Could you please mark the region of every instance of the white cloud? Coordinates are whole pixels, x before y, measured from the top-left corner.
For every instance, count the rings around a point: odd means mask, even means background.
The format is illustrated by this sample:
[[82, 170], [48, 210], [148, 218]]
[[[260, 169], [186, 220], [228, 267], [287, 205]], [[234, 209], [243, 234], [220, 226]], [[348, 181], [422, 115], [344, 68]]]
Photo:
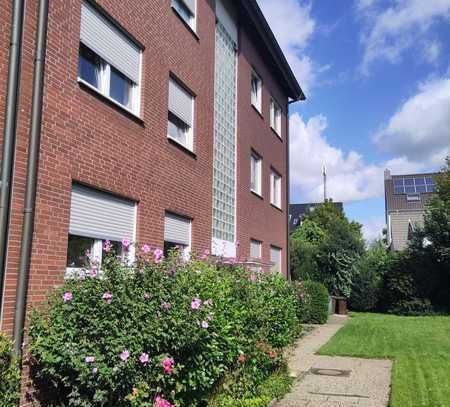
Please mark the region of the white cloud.
[[425, 41], [423, 47], [423, 57], [425, 61], [426, 62], [432, 64], [436, 62], [437, 62], [441, 52], [441, 45], [439, 41], [435, 40], [430, 40], [432, 41]]
[[420, 85], [417, 94], [408, 99], [390, 119], [387, 125], [377, 133], [374, 139], [377, 145], [383, 150], [396, 155], [405, 155], [407, 159], [415, 161], [419, 160], [429, 165], [440, 166], [446, 156], [450, 154], [450, 77], [431, 80]]
[[[361, 69], [362, 73], [367, 75], [371, 64], [377, 60], [386, 60], [392, 63], [398, 62], [406, 49], [413, 47], [420, 42], [419, 40], [427, 37], [437, 22], [450, 18], [450, 0], [394, 0], [392, 6], [387, 8], [381, 6], [377, 0], [359, 0], [356, 4], [357, 13], [364, 19], [364, 23], [368, 28], [362, 37], [362, 42], [365, 48]], [[426, 59], [429, 49], [421, 49], [425, 54], [422, 59]], [[436, 57], [437, 48], [434, 52]]]
[[316, 23], [311, 14], [311, 4], [309, 1], [291, 0], [284, 0], [281, 8], [279, 0], [257, 0], [288, 61], [302, 88], [306, 92], [313, 87], [317, 79], [317, 75], [321, 69], [310, 57], [305, 54], [305, 49], [316, 29]]
[[362, 229], [363, 235], [367, 243], [369, 244], [375, 240], [383, 237], [382, 234], [383, 228], [387, 227], [386, 226], [385, 217], [377, 217], [375, 218], [371, 218], [365, 219], [358, 221], [363, 225]]
[[402, 157], [376, 164], [368, 164], [358, 152], [352, 151], [345, 153], [340, 149], [330, 145], [323, 134], [327, 126], [327, 119], [324, 115], [313, 116], [306, 123], [298, 113], [294, 113], [290, 119], [290, 174], [291, 188], [298, 188], [305, 200], [315, 202], [323, 199], [322, 164], [327, 166], [327, 184], [328, 196], [336, 201], [349, 202], [363, 200], [383, 195], [383, 180], [384, 168], [389, 168], [395, 173], [404, 173], [422, 170], [423, 166]]

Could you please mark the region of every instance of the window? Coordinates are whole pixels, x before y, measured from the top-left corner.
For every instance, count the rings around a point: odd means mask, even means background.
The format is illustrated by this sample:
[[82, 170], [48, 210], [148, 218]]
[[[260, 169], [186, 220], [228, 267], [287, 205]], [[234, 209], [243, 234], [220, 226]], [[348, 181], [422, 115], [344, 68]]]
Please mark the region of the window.
[[195, 15], [196, 17], [196, 0], [171, 0], [171, 6], [193, 31], [195, 31], [196, 20]]
[[262, 81], [258, 74], [254, 71], [252, 71], [251, 76], [251, 103], [261, 114], [262, 108]]
[[271, 174], [270, 185], [270, 203], [278, 208], [281, 208], [281, 176], [274, 171], [272, 170]]
[[[72, 189], [71, 196], [70, 219], [67, 258], [68, 274], [89, 265], [88, 256], [100, 265], [105, 255], [104, 243], [108, 240], [117, 255], [122, 257], [124, 253], [122, 249], [122, 239], [133, 241], [135, 237], [136, 206], [134, 202], [106, 193], [74, 183]], [[133, 248], [128, 249], [128, 257], [133, 258]]]
[[192, 151], [193, 149], [193, 119], [194, 99], [191, 93], [184, 89], [177, 81], [170, 77], [169, 82], [169, 90], [168, 133], [168, 137], [172, 139], [186, 148]]
[[282, 251], [279, 247], [271, 246], [270, 251], [270, 258], [272, 263], [275, 263], [272, 267], [272, 271], [281, 273], [282, 269], [281, 264], [281, 255]]
[[142, 50], [123, 32], [107, 18], [92, 6], [83, 2], [81, 12], [80, 42], [78, 75], [78, 80], [127, 110], [137, 115], [139, 111], [139, 87]]
[[270, 109], [270, 124], [273, 130], [281, 137], [281, 108], [279, 104], [272, 98], [271, 100]]
[[262, 160], [259, 156], [252, 152], [251, 157], [251, 181], [250, 186], [252, 191], [259, 195], [262, 193], [261, 182], [262, 179], [261, 174]]
[[180, 251], [184, 258], [188, 258], [189, 256], [191, 244], [191, 219], [167, 212], [166, 211], [165, 217], [164, 240], [164, 255], [167, 256], [169, 252], [175, 249]]
[[261, 258], [262, 254], [262, 242], [255, 240], [252, 239], [250, 242], [250, 258], [257, 259]]

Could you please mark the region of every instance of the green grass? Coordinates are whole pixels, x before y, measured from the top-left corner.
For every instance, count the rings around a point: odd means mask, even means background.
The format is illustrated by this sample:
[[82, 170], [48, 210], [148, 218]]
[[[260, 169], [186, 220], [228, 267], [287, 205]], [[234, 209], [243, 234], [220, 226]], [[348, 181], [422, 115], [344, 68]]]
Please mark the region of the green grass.
[[355, 313], [345, 327], [340, 330], [331, 340], [320, 349], [320, 354], [373, 358], [389, 358], [393, 360], [392, 387], [390, 406], [395, 407], [450, 407], [450, 317], [439, 316], [427, 317], [408, 317], [363, 313]]

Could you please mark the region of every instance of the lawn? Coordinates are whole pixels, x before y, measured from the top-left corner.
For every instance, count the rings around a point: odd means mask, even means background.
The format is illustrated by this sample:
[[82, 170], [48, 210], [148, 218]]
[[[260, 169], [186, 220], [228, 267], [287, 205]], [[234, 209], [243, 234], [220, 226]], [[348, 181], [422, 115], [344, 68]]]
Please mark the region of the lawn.
[[320, 349], [320, 354], [331, 355], [376, 358], [389, 358], [393, 360], [392, 387], [390, 407], [413, 407], [417, 406], [436, 407], [450, 407], [450, 317], [405, 317], [379, 314], [355, 313], [345, 327], [340, 330], [331, 340]]

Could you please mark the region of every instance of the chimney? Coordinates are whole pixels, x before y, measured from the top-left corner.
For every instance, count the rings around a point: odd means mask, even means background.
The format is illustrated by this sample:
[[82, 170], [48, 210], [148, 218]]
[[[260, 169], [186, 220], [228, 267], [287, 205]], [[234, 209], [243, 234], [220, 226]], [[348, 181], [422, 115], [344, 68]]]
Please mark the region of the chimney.
[[389, 169], [385, 169], [384, 174], [384, 179], [387, 180], [388, 180], [392, 179], [391, 172]]

